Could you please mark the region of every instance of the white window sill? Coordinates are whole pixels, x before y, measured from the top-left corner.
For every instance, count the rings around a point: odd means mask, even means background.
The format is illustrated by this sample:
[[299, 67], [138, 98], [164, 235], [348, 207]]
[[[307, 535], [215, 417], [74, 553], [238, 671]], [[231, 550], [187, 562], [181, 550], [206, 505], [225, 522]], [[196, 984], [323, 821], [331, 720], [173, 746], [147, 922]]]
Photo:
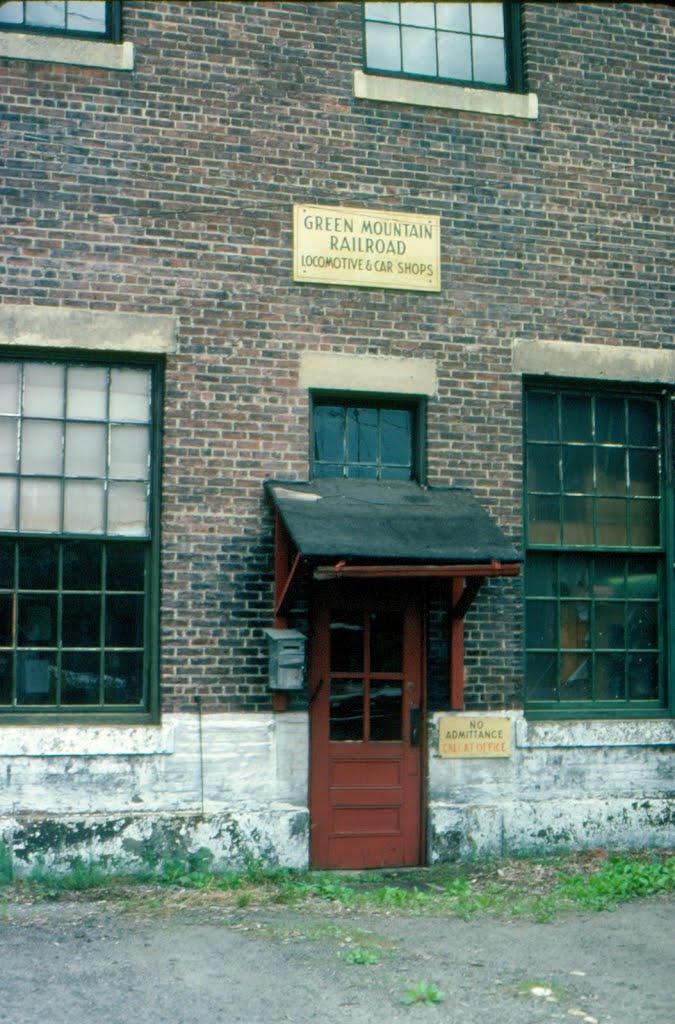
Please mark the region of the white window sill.
[[0, 32], [0, 57], [65, 64], [105, 68], [116, 70], [134, 70], [134, 47], [131, 42], [115, 43], [78, 38], [43, 36], [37, 34]]
[[355, 97], [375, 101], [416, 105], [519, 118], [534, 119], [538, 118], [538, 99], [535, 93], [521, 94], [458, 86], [441, 83], [369, 74], [356, 69], [353, 73], [353, 92]]

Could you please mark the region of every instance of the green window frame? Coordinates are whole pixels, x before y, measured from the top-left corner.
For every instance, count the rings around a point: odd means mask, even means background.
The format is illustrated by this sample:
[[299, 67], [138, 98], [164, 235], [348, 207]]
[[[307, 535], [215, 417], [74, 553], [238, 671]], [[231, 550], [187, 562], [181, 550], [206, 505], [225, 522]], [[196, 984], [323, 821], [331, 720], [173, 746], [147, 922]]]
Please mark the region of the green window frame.
[[143, 360], [122, 362], [83, 358], [65, 360], [12, 354], [0, 355], [0, 717], [13, 720], [25, 716], [107, 717], [151, 721], [158, 715], [158, 516], [160, 420], [162, 382], [161, 365]]
[[0, 0], [0, 30], [52, 35], [120, 42], [122, 37], [122, 13], [120, 0]]
[[670, 400], [665, 391], [586, 388], [531, 381], [526, 384], [524, 403], [525, 459], [525, 706], [529, 717], [652, 717], [668, 714], [671, 582], [668, 568], [673, 561], [672, 516], [665, 473], [670, 461]]
[[344, 477], [383, 480], [423, 480], [424, 405], [422, 400], [323, 394], [312, 396], [312, 441], [311, 464], [313, 477]]
[[364, 68], [366, 72], [524, 93], [526, 91], [523, 64], [520, 4], [511, 0], [501, 3], [472, 0], [465, 2], [437, 2], [364, 2]]

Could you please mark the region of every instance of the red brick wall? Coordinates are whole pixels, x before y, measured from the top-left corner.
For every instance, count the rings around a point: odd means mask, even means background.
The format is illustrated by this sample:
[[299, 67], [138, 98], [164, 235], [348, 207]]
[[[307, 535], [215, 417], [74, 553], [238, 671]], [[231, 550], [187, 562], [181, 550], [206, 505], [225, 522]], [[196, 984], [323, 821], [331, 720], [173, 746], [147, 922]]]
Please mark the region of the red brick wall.
[[[518, 338], [658, 347], [672, 346], [671, 270], [672, 210], [666, 196], [673, 165], [666, 108], [672, 101], [673, 8], [657, 4], [524, 4], [528, 84], [539, 96], [540, 118], [532, 121], [353, 99], [350, 77], [363, 58], [359, 3], [125, 3], [124, 34], [137, 48], [133, 73], [0, 59], [0, 125], [2, 133], [0, 284], [1, 301], [173, 314], [179, 321], [179, 352], [167, 360], [164, 451], [162, 651], [164, 708], [180, 708], [201, 692], [206, 707], [250, 709], [269, 706], [261, 628], [271, 622], [271, 522], [263, 502], [262, 481], [271, 476], [303, 479], [308, 473], [308, 395], [297, 387], [299, 354], [309, 349], [435, 359], [440, 390], [428, 407], [428, 477], [430, 484], [470, 486], [514, 539], [521, 530], [521, 382], [511, 371], [511, 344]], [[293, 284], [291, 206], [304, 201], [441, 215], [443, 290], [438, 294]], [[520, 686], [520, 584], [496, 580], [486, 585], [467, 620], [467, 696], [476, 708], [518, 703]]]

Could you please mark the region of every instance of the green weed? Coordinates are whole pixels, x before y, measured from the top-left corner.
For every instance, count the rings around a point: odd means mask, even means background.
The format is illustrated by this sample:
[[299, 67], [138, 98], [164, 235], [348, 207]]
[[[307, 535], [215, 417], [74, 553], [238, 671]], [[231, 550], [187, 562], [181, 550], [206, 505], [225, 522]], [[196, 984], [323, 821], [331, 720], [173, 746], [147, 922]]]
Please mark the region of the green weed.
[[341, 951], [338, 955], [341, 960], [350, 965], [376, 965], [380, 963], [380, 955], [377, 951], [360, 946], [357, 946], [347, 951]]
[[446, 993], [440, 990], [434, 983], [426, 981], [420, 981], [407, 989], [401, 1001], [406, 1005], [425, 1005], [432, 1006], [444, 1001], [446, 997]]
[[4, 842], [0, 842], [0, 887], [10, 884], [13, 879], [13, 871], [11, 853], [7, 846]]

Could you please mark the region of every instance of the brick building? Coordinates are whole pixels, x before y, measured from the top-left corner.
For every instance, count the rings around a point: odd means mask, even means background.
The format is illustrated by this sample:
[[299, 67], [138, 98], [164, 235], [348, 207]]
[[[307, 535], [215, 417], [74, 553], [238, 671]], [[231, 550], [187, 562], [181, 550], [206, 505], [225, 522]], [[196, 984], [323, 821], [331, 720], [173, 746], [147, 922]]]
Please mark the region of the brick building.
[[3, 168], [0, 261], [0, 836], [21, 872], [39, 856], [62, 861], [77, 855], [153, 860], [206, 847], [219, 863], [260, 856], [289, 865], [344, 866], [415, 863], [524, 850], [673, 844], [674, 550], [672, 399], [675, 395], [672, 289], [672, 6], [654, 3], [24, 3], [0, 2], [0, 114]]

